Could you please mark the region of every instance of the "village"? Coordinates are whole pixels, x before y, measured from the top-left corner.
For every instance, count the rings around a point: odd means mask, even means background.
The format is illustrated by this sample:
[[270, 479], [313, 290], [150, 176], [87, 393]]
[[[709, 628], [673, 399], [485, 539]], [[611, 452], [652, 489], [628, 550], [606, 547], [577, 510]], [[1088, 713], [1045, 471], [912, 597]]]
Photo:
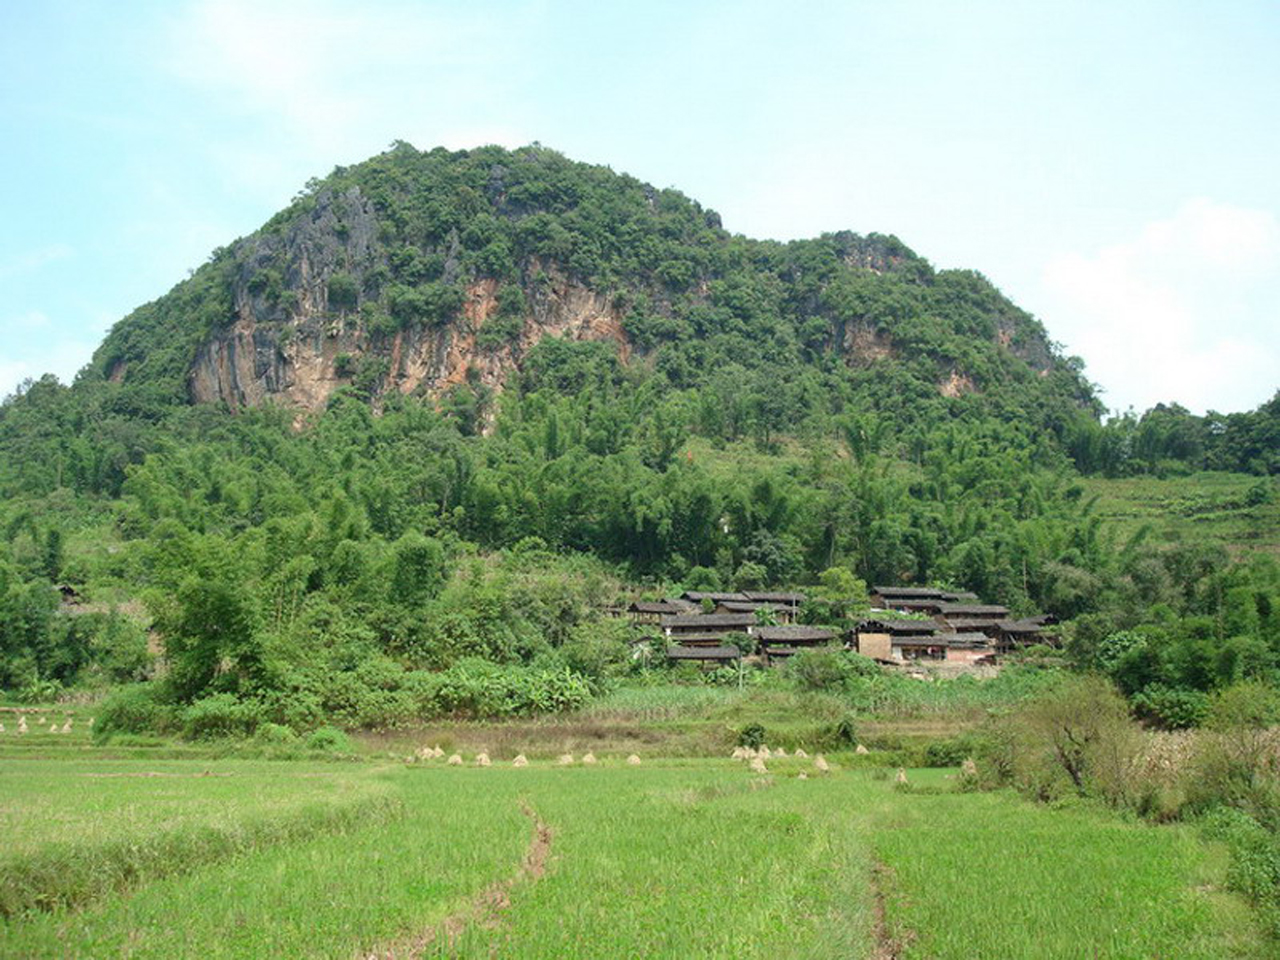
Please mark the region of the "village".
[[635, 601], [622, 610], [638, 628], [641, 639], [664, 649], [667, 661], [699, 664], [709, 669], [751, 662], [769, 666], [783, 662], [802, 650], [834, 646], [859, 653], [890, 669], [930, 669], [948, 674], [993, 672], [1007, 654], [1055, 639], [1046, 630], [1058, 622], [1051, 614], [1012, 618], [1007, 606], [982, 603], [975, 594], [932, 587], [874, 586], [869, 594], [870, 608], [851, 628], [798, 624], [807, 595], [801, 592], [720, 592], [684, 591], [679, 597], [654, 601]]

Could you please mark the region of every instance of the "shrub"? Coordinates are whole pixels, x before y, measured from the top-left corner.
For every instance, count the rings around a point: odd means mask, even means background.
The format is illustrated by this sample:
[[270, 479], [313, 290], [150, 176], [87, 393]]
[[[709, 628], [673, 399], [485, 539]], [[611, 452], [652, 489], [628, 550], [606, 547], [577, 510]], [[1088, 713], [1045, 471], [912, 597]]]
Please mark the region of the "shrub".
[[331, 308], [342, 310], [353, 308], [357, 305], [358, 297], [358, 289], [356, 281], [347, 273], [336, 273], [328, 280], [328, 303]]
[[1223, 731], [1266, 728], [1280, 723], [1280, 692], [1265, 684], [1254, 681], [1245, 681], [1231, 686], [1216, 693], [1208, 703], [1206, 725], [1211, 729]]
[[1280, 931], [1280, 840], [1256, 820], [1241, 811], [1225, 807], [1218, 807], [1209, 812], [1201, 822], [1202, 832], [1206, 839], [1223, 842], [1229, 850], [1230, 858], [1227, 873], [1227, 887], [1243, 895], [1259, 908], [1273, 935]]
[[296, 732], [289, 727], [279, 724], [268, 722], [259, 726], [255, 735], [255, 739], [263, 744], [275, 746], [290, 746], [296, 744], [299, 738]]
[[94, 733], [98, 737], [106, 737], [116, 733], [135, 734], [170, 732], [176, 725], [174, 708], [168, 700], [168, 691], [159, 684], [149, 683], [126, 686], [117, 690], [104, 700], [96, 717]]
[[332, 753], [350, 754], [355, 752], [353, 743], [345, 732], [333, 727], [323, 726], [312, 732], [305, 740], [305, 746], [311, 750]]
[[820, 733], [820, 740], [829, 749], [844, 749], [856, 747], [859, 742], [857, 731], [857, 713], [847, 712], [838, 721], [824, 728]]
[[1148, 685], [1132, 698], [1133, 708], [1140, 717], [1165, 729], [1183, 729], [1199, 726], [1208, 714], [1209, 700], [1205, 694], [1196, 690], [1169, 687], [1161, 685]]
[[113, 612], [104, 616], [94, 638], [95, 656], [108, 676], [115, 682], [137, 682], [145, 679], [152, 664], [152, 656], [148, 648], [146, 631], [137, 623], [118, 613]]
[[209, 739], [221, 737], [243, 737], [254, 733], [261, 721], [261, 704], [255, 701], [242, 700], [230, 693], [219, 693], [195, 701], [182, 711], [181, 722], [184, 736], [190, 739]]
[[790, 658], [786, 666], [787, 671], [801, 689], [808, 691], [843, 690], [855, 672], [847, 654], [832, 648], [801, 650]]
[[1259, 683], [1241, 683], [1215, 694], [1210, 703], [1205, 732], [1199, 736], [1187, 782], [1188, 802], [1193, 809], [1204, 810], [1223, 804], [1241, 810], [1272, 830], [1280, 830], [1280, 736], [1269, 726], [1276, 721], [1277, 694]]
[[737, 736], [737, 745], [757, 749], [766, 742], [766, 730], [760, 723], [750, 723], [740, 729]]
[[63, 688], [57, 681], [49, 679], [33, 678], [22, 686], [14, 693], [14, 697], [18, 702], [30, 704], [39, 703], [47, 703], [55, 701]]
[[925, 765], [929, 767], [957, 767], [980, 750], [977, 739], [971, 735], [961, 735], [930, 742], [925, 749], [924, 757]]
[[262, 695], [262, 716], [274, 723], [296, 730], [305, 730], [313, 728], [321, 722], [324, 714], [323, 706], [318, 695], [309, 689], [275, 689]]
[[1140, 732], [1130, 718], [1127, 706], [1112, 684], [1099, 676], [1072, 677], [1052, 691], [1021, 706], [1010, 718], [1008, 736], [998, 738], [994, 750], [1017, 787], [1041, 801], [1056, 799], [1067, 793], [1098, 796], [1117, 804], [1125, 802], [1137, 785], [1134, 781], [1135, 760], [1140, 752]]

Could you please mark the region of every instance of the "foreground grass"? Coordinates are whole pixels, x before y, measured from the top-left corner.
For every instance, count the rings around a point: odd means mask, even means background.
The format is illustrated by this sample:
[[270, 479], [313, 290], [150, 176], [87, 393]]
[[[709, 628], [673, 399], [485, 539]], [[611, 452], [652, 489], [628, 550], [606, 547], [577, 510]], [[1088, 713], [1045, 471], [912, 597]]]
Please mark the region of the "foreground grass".
[[[1054, 809], [1032, 805], [1007, 794], [947, 794], [934, 795], [897, 794], [897, 802], [881, 802], [870, 813], [872, 843], [882, 868], [882, 891], [888, 900], [889, 936], [904, 947], [900, 957], [941, 958], [1006, 957], [1150, 957], [1211, 958], [1268, 955], [1255, 921], [1242, 901], [1219, 890], [1225, 863], [1188, 828], [1148, 826], [1098, 809]], [[928, 778], [916, 771], [913, 782]]]
[[[527, 841], [528, 823], [510, 797], [478, 777], [427, 777], [397, 772], [377, 774], [377, 779], [395, 788], [406, 815], [392, 822], [372, 822], [346, 833], [252, 851], [236, 859], [151, 883], [129, 895], [115, 895], [83, 911], [61, 910], [10, 923], [0, 938], [0, 957], [126, 956], [139, 958], [210, 957], [350, 957], [445, 918], [473, 892], [509, 871]], [[292, 764], [276, 764], [286, 772]]]
[[[151, 883], [78, 911], [59, 910], [8, 923], [0, 934], [0, 955], [16, 957], [354, 957], [358, 956], [663, 957], [1262, 957], [1267, 948], [1242, 902], [1218, 891], [1224, 863], [1188, 831], [1126, 822], [1105, 811], [1037, 808], [1010, 794], [958, 795], [939, 771], [911, 772], [912, 792], [899, 792], [882, 774], [845, 770], [820, 778], [809, 761], [776, 760], [763, 778], [727, 761], [672, 761], [630, 767], [613, 757], [598, 766], [354, 768], [396, 792], [405, 816], [333, 836], [302, 838]], [[541, 877], [519, 869], [532, 835], [531, 815], [550, 827], [550, 854]], [[307, 765], [280, 763], [267, 767], [312, 771]], [[335, 780], [351, 774], [343, 767], [328, 768]]]
[[319, 834], [344, 831], [359, 823], [382, 822], [399, 814], [399, 800], [390, 784], [373, 776], [368, 768], [247, 763], [217, 765], [167, 762], [154, 769], [134, 763], [9, 760], [0, 765], [0, 832], [7, 840], [0, 861], [0, 916], [12, 916], [28, 909], [81, 905], [127, 886], [214, 861]]
[[839, 807], [810, 803], [798, 782], [750, 778], [742, 768], [706, 763], [646, 771], [585, 769], [536, 771], [523, 786], [531, 802], [556, 830], [554, 868], [543, 881], [515, 889], [505, 924], [497, 932], [472, 926], [453, 953], [465, 957], [514, 956], [533, 958], [596, 957], [853, 957], [866, 955], [873, 945], [872, 902], [867, 887], [867, 847], [856, 831], [841, 828]]

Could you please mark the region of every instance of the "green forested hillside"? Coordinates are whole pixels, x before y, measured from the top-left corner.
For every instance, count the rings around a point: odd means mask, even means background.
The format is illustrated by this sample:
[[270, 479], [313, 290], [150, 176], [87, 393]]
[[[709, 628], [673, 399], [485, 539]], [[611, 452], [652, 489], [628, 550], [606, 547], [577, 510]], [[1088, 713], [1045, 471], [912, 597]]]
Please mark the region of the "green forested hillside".
[[[786, 244], [735, 237], [694, 201], [539, 148], [421, 153], [405, 145], [315, 183], [257, 233], [217, 251], [194, 276], [118, 323], [74, 386], [41, 380], [0, 406], [0, 687], [33, 698], [76, 684], [159, 678], [121, 706], [121, 724], [181, 724], [190, 732], [251, 729], [265, 719], [303, 729], [328, 718], [370, 726], [430, 715], [539, 712], [578, 705], [618, 677], [643, 668], [601, 609], [621, 596], [670, 588], [819, 584], [856, 592], [857, 582], [948, 583], [1014, 608], [1058, 614], [1073, 659], [1111, 672], [1157, 716], [1174, 690], [1195, 698], [1244, 676], [1272, 677], [1280, 644], [1280, 568], [1266, 550], [1234, 557], [1213, 537], [1170, 538], [1107, 522], [1107, 481], [1081, 474], [1167, 476], [1205, 467], [1248, 472], [1246, 525], [1274, 520], [1277, 401], [1253, 413], [1200, 419], [1169, 408], [1106, 426], [1078, 363], [1058, 356], [1041, 326], [973, 272], [936, 271], [894, 238], [840, 234]], [[81, 600], [62, 604], [55, 583], [76, 589]], [[458, 376], [423, 373], [430, 360]], [[299, 386], [308, 363], [323, 373]]]

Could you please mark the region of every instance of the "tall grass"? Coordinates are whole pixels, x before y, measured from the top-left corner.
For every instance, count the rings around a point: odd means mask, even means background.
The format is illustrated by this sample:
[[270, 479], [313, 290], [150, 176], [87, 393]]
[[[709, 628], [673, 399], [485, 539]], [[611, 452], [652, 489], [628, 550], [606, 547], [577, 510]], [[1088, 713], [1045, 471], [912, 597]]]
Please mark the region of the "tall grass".
[[694, 717], [705, 714], [708, 710], [741, 700], [745, 694], [733, 688], [669, 684], [665, 685], [624, 686], [607, 693], [579, 712], [579, 716], [600, 719], [632, 721], [656, 721]]

